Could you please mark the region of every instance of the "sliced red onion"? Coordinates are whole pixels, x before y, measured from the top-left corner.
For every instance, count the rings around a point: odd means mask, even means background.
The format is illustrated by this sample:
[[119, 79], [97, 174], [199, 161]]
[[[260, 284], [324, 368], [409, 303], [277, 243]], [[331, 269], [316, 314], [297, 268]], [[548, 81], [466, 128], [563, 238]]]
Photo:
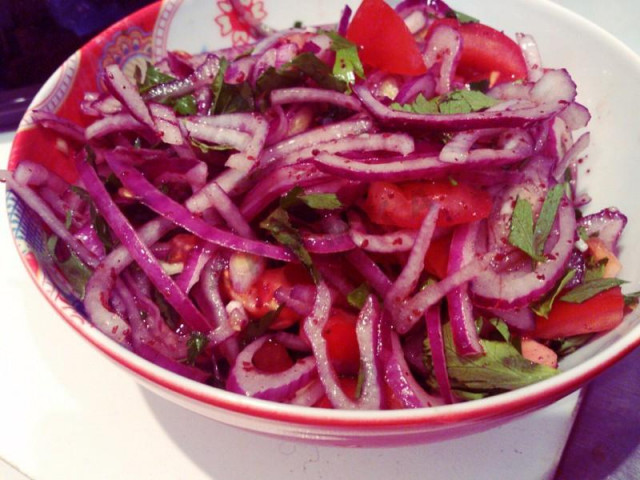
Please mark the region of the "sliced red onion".
[[289, 166], [278, 168], [255, 183], [252, 189], [244, 198], [240, 206], [240, 210], [243, 216], [246, 220], [250, 221], [270, 205], [271, 202], [290, 190], [297, 186], [304, 187], [318, 183], [327, 179], [327, 175], [317, 170], [313, 165], [307, 164], [308, 165]]
[[195, 284], [199, 281], [201, 272], [206, 264], [207, 264], [213, 253], [212, 249], [207, 246], [196, 244], [189, 253], [184, 265], [182, 272], [176, 277], [176, 284], [187, 294]]
[[473, 261], [458, 271], [453, 274], [448, 276], [437, 283], [428, 285], [413, 296], [403, 301], [397, 309], [392, 311], [393, 323], [397, 331], [401, 334], [407, 333], [425, 313], [427, 309], [436, 304], [446, 296], [451, 291], [477, 277], [482, 271], [486, 269], [486, 259], [479, 259]]
[[569, 202], [565, 196], [558, 207], [557, 222], [558, 239], [555, 245], [547, 255], [547, 261], [538, 263], [535, 269], [528, 271], [521, 271], [498, 273], [491, 268], [486, 269], [472, 281], [471, 290], [475, 303], [484, 308], [505, 310], [521, 308], [536, 301], [553, 288], [563, 275], [575, 243], [574, 239], [576, 226], [575, 214]]
[[421, 274], [424, 270], [424, 259], [432, 239], [440, 209], [439, 204], [433, 203], [429, 208], [422, 222], [411, 250], [408, 258], [400, 274], [385, 295], [385, 305], [388, 309], [401, 302], [410, 295], [417, 285]]
[[435, 93], [441, 95], [451, 91], [458, 62], [460, 58], [462, 47], [462, 39], [460, 34], [456, 29], [444, 24], [439, 24], [432, 28], [429, 32], [423, 55], [424, 62], [430, 70], [434, 65], [439, 64], [440, 70], [436, 86]]
[[578, 221], [578, 226], [584, 228], [585, 234], [589, 236], [597, 235], [599, 239], [603, 241], [604, 245], [615, 254], [618, 250], [618, 241], [627, 222], [627, 217], [618, 210], [614, 208], [608, 208], [596, 213], [585, 216]]
[[382, 123], [396, 127], [460, 130], [479, 128], [510, 127], [516, 127], [525, 126], [548, 118], [558, 113], [574, 100], [576, 94], [575, 85], [565, 70], [553, 70], [546, 73], [531, 89], [531, 101], [513, 101], [508, 109], [493, 109], [465, 114], [417, 114], [393, 110], [374, 98], [368, 88], [362, 85], [354, 85], [354, 92], [360, 99], [367, 110]]
[[223, 273], [227, 267], [227, 261], [218, 253], [214, 253], [214, 255], [204, 268], [200, 280], [200, 290], [208, 308], [209, 318], [213, 318], [215, 328], [207, 333], [207, 337], [212, 345], [219, 345], [238, 333], [232, 327], [226, 307], [220, 291], [220, 284]]
[[369, 296], [358, 317], [356, 330], [360, 351], [362, 373], [364, 378], [360, 398], [354, 401], [349, 398], [340, 387], [338, 376], [332, 366], [328, 355], [326, 342], [322, 334], [323, 329], [328, 320], [331, 307], [331, 298], [329, 290], [323, 281], [318, 284], [316, 298], [312, 312], [304, 321], [303, 328], [306, 335], [309, 339], [317, 362], [318, 375], [325, 388], [326, 395], [334, 407], [344, 409], [379, 409], [382, 401], [378, 362], [375, 354], [377, 343], [378, 326], [381, 315], [376, 301], [373, 296]]
[[536, 82], [543, 76], [543, 65], [542, 60], [538, 46], [535, 40], [531, 35], [519, 33], [516, 33], [516, 40], [522, 52], [527, 68], [527, 79], [531, 82]]
[[442, 404], [442, 400], [438, 397], [429, 394], [423, 389], [414, 377], [404, 357], [403, 349], [398, 336], [395, 332], [391, 332], [391, 355], [385, 365], [384, 372], [384, 378], [387, 384], [394, 393], [395, 397], [400, 400], [405, 408], [415, 408], [430, 407]]
[[535, 327], [535, 315], [529, 307], [524, 307], [519, 309], [507, 310], [492, 309], [490, 313], [500, 318], [511, 327], [521, 331], [532, 331]]
[[43, 127], [51, 129], [76, 142], [80, 143], [84, 143], [84, 133], [82, 127], [71, 121], [47, 111], [41, 110], [33, 110], [31, 113], [31, 119], [36, 123], [43, 126]]
[[431, 352], [434, 374], [440, 390], [440, 394], [446, 403], [450, 404], [456, 401], [452, 391], [447, 370], [447, 364], [439, 306], [435, 305], [426, 311], [425, 318], [427, 330], [427, 336]]
[[237, 130], [231, 127], [216, 125], [210, 123], [203, 120], [203, 118], [218, 118], [216, 117], [197, 117], [195, 118], [187, 118], [181, 120], [186, 129], [191, 137], [210, 144], [227, 145], [239, 150], [243, 150], [247, 148], [251, 140], [251, 134]]
[[324, 386], [318, 379], [314, 379], [305, 386], [298, 390], [291, 400], [287, 402], [293, 405], [306, 406], [310, 407], [313, 406], [323, 398], [325, 394]]
[[[222, 188], [214, 181], [209, 183], [197, 193], [198, 199], [205, 195], [208, 201], [206, 205], [215, 208], [220, 215], [231, 229], [244, 238], [251, 239], [255, 237], [252, 229], [240, 212], [237, 207]], [[194, 213], [202, 212], [203, 204], [194, 202], [190, 199], [186, 203], [187, 208]], [[194, 212], [190, 207], [195, 205], [197, 207]]]
[[228, 248], [232, 250], [245, 252], [280, 260], [290, 261], [292, 257], [290, 252], [281, 247], [239, 236], [212, 226], [193, 214], [183, 206], [161, 192], [147, 181], [139, 171], [125, 163], [117, 152], [105, 152], [104, 156], [112, 169], [118, 176], [127, 189], [150, 208], [203, 239], [214, 244]]
[[559, 182], [564, 179], [565, 172], [568, 167], [578, 161], [579, 157], [587, 148], [590, 142], [590, 136], [589, 132], [584, 132], [569, 149], [556, 165], [553, 171], [553, 176], [555, 180]]
[[574, 130], [586, 127], [592, 117], [588, 109], [583, 105], [576, 102], [573, 102], [568, 105], [566, 109], [559, 113], [559, 117], [565, 122], [569, 129]]
[[205, 331], [209, 329], [209, 323], [205, 318], [195, 307], [191, 301], [175, 283], [164, 271], [148, 247], [141, 239], [123, 214], [116, 206], [94, 170], [84, 159], [79, 158], [76, 164], [80, 176], [85, 186], [92, 196], [96, 208], [102, 215], [114, 234], [118, 237], [121, 243], [127, 247], [132, 257], [168, 302], [191, 328]]
[[359, 217], [352, 213], [349, 217], [350, 228], [349, 234], [353, 242], [357, 247], [369, 252], [384, 253], [392, 253], [412, 250], [417, 234], [417, 230], [404, 229], [382, 234], [372, 234], [366, 233], [364, 225]]
[[105, 67], [105, 73], [104, 78], [106, 85], [109, 90], [123, 105], [135, 119], [152, 130], [155, 130], [155, 125], [148, 108], [145, 102], [138, 92], [138, 90], [125, 75], [117, 64], [113, 64]]
[[211, 84], [218, 73], [220, 61], [216, 55], [210, 54], [206, 54], [202, 61], [188, 77], [157, 85], [148, 90], [144, 95], [144, 100], [151, 100], [159, 102], [169, 98], [176, 98], [186, 95], [203, 86]]
[[155, 124], [156, 130], [163, 142], [164, 142], [170, 145], [182, 145], [184, 141], [174, 110], [170, 107], [157, 103], [150, 103], [149, 108], [152, 118]]
[[278, 89], [272, 91], [270, 97], [272, 104], [279, 105], [291, 103], [307, 102], [316, 103], [326, 103], [358, 112], [362, 109], [360, 102], [352, 96], [334, 91], [317, 88], [305, 87], [294, 87]]
[[84, 134], [87, 141], [97, 138], [103, 137], [111, 133], [131, 131], [145, 135], [149, 135], [153, 132], [138, 120], [128, 113], [123, 112], [103, 118], [94, 122], [85, 129]]
[[373, 122], [369, 117], [357, 116], [357, 117], [325, 126], [313, 129], [288, 138], [267, 148], [261, 156], [260, 161], [260, 165], [267, 165], [276, 159], [292, 153], [297, 150], [313, 146], [322, 143], [334, 141], [347, 137], [373, 131]]
[[352, 12], [351, 8], [346, 4], [342, 11], [342, 12], [338, 26], [337, 32], [342, 36], [346, 36], [347, 29]]
[[403, 104], [411, 103], [420, 93], [427, 99], [431, 98], [435, 95], [436, 81], [431, 73], [427, 73], [427, 74], [408, 80], [402, 85], [393, 101]]
[[91, 267], [97, 266], [99, 260], [85, 246], [70, 233], [64, 224], [34, 190], [27, 186], [19, 184], [12, 176], [7, 176], [6, 180], [7, 188], [11, 190], [23, 200], [43, 221], [51, 230], [58, 237], [75, 253], [82, 262]]
[[[472, 303], [469, 297], [467, 284], [455, 288], [447, 294], [447, 303], [454, 343], [459, 354], [465, 356], [482, 354], [483, 350], [479, 340]], [[473, 222], [459, 226], [455, 229], [452, 237], [448, 260], [447, 275], [452, 275], [470, 263], [475, 258], [475, 245], [479, 228], [479, 222]]]
[[303, 316], [308, 316], [311, 311], [311, 307], [313, 303], [313, 292], [303, 287], [305, 286], [298, 286], [291, 289], [286, 289], [283, 287], [279, 287], [274, 293], [274, 298], [281, 304], [283, 304], [297, 313]]
[[293, 366], [282, 372], [276, 373], [270, 373], [264, 372], [255, 367], [253, 363], [253, 356], [262, 346], [266, 342], [270, 340], [271, 336], [262, 336], [245, 347], [240, 353], [231, 369], [226, 384], [227, 390], [247, 396], [281, 402], [287, 401], [294, 397], [295, 393], [312, 381], [316, 375], [316, 359], [312, 356], [307, 356], [297, 361]]
[[198, 368], [175, 361], [163, 355], [145, 343], [139, 343], [136, 347], [136, 351], [140, 356], [153, 363], [172, 372], [187, 378], [203, 383], [212, 375]]
[[323, 254], [339, 253], [348, 251], [357, 247], [347, 233], [329, 234], [319, 234], [304, 232], [302, 232], [302, 236], [303, 244], [310, 253]]

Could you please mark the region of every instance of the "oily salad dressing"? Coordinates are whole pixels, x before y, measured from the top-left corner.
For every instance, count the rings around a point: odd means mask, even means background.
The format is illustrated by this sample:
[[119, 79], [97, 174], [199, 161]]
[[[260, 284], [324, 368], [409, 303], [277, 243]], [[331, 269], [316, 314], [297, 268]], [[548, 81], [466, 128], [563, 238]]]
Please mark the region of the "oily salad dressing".
[[86, 128], [45, 111], [32, 112], [39, 127], [53, 130], [72, 147], [73, 173], [63, 179], [34, 159], [23, 159], [13, 171], [0, 173], [10, 189], [41, 217], [48, 235], [47, 252], [67, 290], [81, 300], [88, 319], [106, 335], [150, 361], [193, 380], [252, 397], [307, 406], [350, 409], [418, 408], [475, 399], [523, 387], [557, 374], [557, 362], [599, 333], [616, 327], [637, 303], [637, 294], [623, 295], [617, 249], [627, 218], [613, 207], [585, 216], [580, 211], [590, 200], [578, 187], [578, 168], [589, 142], [587, 109], [576, 101], [576, 86], [566, 70], [545, 68], [533, 37], [520, 33], [514, 39], [437, 1], [405, 0], [394, 9], [381, 0], [364, 0], [355, 13], [346, 7], [335, 27], [299, 27], [267, 34], [257, 25], [250, 25], [259, 38], [253, 45], [193, 55], [178, 51], [128, 77], [117, 65], [107, 66], [103, 80], [108, 94], [86, 93], [80, 108], [88, 120]]

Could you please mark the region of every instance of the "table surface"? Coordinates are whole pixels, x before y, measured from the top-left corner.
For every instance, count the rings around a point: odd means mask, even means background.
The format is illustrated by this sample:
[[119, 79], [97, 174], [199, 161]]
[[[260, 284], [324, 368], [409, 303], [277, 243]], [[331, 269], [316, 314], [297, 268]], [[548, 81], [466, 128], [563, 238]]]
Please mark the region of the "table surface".
[[[271, 439], [225, 426], [185, 410], [140, 387], [117, 366], [78, 337], [53, 311], [37, 290], [19, 261], [5, 220], [0, 220], [0, 304], [5, 309], [0, 344], [0, 381], [4, 387], [0, 412], [0, 480], [100, 479], [278, 479], [311, 478], [340, 479], [389, 478], [404, 479], [424, 477], [427, 471], [430, 479], [493, 479], [497, 478], [615, 480], [640, 478], [640, 350], [635, 351], [584, 389], [551, 406], [484, 433], [436, 444], [386, 449], [348, 449], [315, 446]], [[640, 31], [636, 24], [640, 16], [640, 3], [630, 0], [603, 3], [597, 0], [556, 0], [561, 4], [598, 24], [640, 53]], [[13, 133], [0, 134], [0, 167], [5, 165]], [[0, 201], [0, 219], [6, 219], [6, 206]]]

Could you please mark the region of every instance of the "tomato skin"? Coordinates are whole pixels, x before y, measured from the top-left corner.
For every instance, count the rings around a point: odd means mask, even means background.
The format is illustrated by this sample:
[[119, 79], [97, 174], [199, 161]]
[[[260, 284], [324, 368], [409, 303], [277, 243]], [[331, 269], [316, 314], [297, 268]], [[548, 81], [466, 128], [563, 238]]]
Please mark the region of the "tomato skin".
[[455, 19], [447, 18], [434, 21], [429, 29], [438, 24], [445, 24], [458, 30], [462, 38], [462, 48], [461, 55], [456, 73], [464, 78], [466, 82], [477, 82], [481, 80], [490, 80], [491, 85], [527, 78], [527, 67], [521, 50], [516, 42], [501, 32], [481, 23], [460, 23]]
[[327, 322], [322, 331], [322, 335], [326, 342], [328, 358], [337, 374], [341, 376], [357, 376], [360, 369], [360, 357], [359, 348], [356, 331], [357, 316], [338, 308], [333, 308]]
[[293, 366], [294, 363], [287, 350], [281, 343], [273, 339], [269, 339], [262, 344], [262, 345], [254, 354], [252, 358], [252, 362], [257, 369], [267, 373], [278, 373], [284, 371]]
[[373, 182], [369, 187], [367, 198], [362, 207], [373, 223], [403, 228], [418, 229], [433, 202], [439, 202], [441, 209], [435, 226], [446, 227], [472, 222], [488, 217], [491, 211], [493, 203], [491, 197], [487, 192], [462, 183], [453, 184], [448, 180], [430, 180], [426, 181], [397, 184], [385, 182]]
[[[246, 292], [236, 292], [231, 285], [228, 270], [223, 273], [221, 285], [223, 291], [232, 299], [241, 302], [248, 314], [253, 318], [258, 319], [279, 307], [279, 303], [274, 297], [274, 292], [281, 287], [289, 288], [301, 284], [311, 284], [311, 280], [305, 269], [297, 264], [288, 264], [282, 267], [266, 269]], [[279, 313], [274, 322], [270, 325], [270, 329], [275, 330], [286, 329], [301, 320], [302, 316], [293, 310], [285, 306]]]
[[357, 45], [360, 59], [365, 64], [379, 69], [389, 73], [407, 75], [418, 75], [426, 73], [427, 69], [422, 56], [418, 48], [416, 41], [401, 17], [383, 0], [363, 0], [347, 28], [346, 38]]
[[447, 273], [449, 253], [452, 235], [451, 234], [447, 234], [432, 240], [425, 256], [424, 266], [426, 271], [440, 279], [446, 278]]
[[604, 291], [581, 303], [571, 303], [560, 300], [555, 301], [547, 319], [537, 316], [535, 329], [531, 334], [531, 338], [546, 339], [554, 339], [609, 330], [615, 327], [622, 322], [624, 311], [624, 299], [620, 287], [615, 287]]

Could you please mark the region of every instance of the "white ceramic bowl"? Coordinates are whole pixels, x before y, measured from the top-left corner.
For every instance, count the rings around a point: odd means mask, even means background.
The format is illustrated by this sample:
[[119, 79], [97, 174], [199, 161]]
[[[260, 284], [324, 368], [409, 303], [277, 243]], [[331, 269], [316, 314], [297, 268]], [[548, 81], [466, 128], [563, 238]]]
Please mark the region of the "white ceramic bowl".
[[[228, 424], [262, 433], [305, 440], [350, 445], [382, 446], [440, 440], [490, 428], [515, 416], [543, 407], [573, 391], [613, 364], [640, 344], [640, 319], [638, 312], [627, 317], [623, 324], [563, 360], [561, 364], [562, 374], [519, 390], [476, 401], [426, 409], [386, 411], [343, 411], [297, 407], [248, 398], [194, 382], [152, 364], [113, 342], [94, 327], [60, 293], [47, 277], [38, 259], [38, 222], [8, 193], [7, 198], [9, 216], [19, 253], [35, 282], [54, 308], [82, 337], [104, 353], [142, 384], [157, 393], [189, 409]], [[626, 290], [638, 290], [640, 277], [640, 250], [633, 247], [640, 237], [640, 198], [637, 194], [640, 172], [637, 168], [637, 155], [640, 150], [639, 122], [640, 96], [635, 93], [640, 80], [640, 59], [610, 35], [581, 18], [546, 0], [457, 0], [450, 5], [508, 33], [523, 32], [532, 34], [538, 42], [546, 66], [567, 68], [578, 85], [579, 101], [589, 108], [593, 116], [589, 129], [592, 133], [589, 157], [582, 179], [582, 186], [593, 198], [592, 211], [615, 205], [628, 216], [629, 222], [622, 241], [621, 260], [624, 266], [622, 277], [632, 281]], [[244, 41], [245, 35], [234, 30], [227, 2], [171, 0], [139, 12], [106, 31], [69, 59], [44, 86], [31, 106], [73, 117], [73, 106], [83, 91], [95, 89], [98, 72], [108, 63], [117, 62], [126, 70], [147, 58], [157, 59], [163, 56], [167, 49], [180, 49], [195, 52]], [[255, 16], [278, 28], [290, 27], [298, 19], [309, 25], [335, 22], [344, 3], [337, 0], [247, 0]], [[9, 166], [47, 146], [32, 127], [29, 112], [23, 120], [15, 140]]]

